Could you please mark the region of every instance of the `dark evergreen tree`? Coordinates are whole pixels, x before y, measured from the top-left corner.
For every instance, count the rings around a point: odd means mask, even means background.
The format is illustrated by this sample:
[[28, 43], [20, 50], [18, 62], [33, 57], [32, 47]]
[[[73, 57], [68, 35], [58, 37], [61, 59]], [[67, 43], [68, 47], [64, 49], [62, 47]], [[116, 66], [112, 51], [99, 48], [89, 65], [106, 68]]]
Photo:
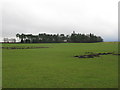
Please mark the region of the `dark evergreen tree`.
[[85, 34], [87, 35], [79, 33], [77, 35], [74, 31], [71, 35], [66, 35], [62, 34], [58, 35], [60, 34], [52, 34], [54, 35], [50, 34], [47, 34], [45, 33], [37, 35], [27, 34], [16, 34], [16, 38], [17, 36], [21, 41], [21, 43], [62, 43], [66, 42], [73, 43], [90, 43], [99, 42], [103, 42], [103, 40], [100, 36], [96, 36], [96, 35], [89, 33], [91, 34]]

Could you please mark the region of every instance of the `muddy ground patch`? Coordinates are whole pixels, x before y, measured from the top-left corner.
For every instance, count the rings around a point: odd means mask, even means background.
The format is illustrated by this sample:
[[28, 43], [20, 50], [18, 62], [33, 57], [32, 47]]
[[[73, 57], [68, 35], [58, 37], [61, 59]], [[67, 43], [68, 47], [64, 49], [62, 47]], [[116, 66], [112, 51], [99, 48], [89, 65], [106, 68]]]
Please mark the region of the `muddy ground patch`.
[[3, 49], [31, 49], [44, 48], [50, 48], [48, 47], [0, 47]]
[[82, 58], [89, 58], [100, 57], [102, 55], [111, 55], [109, 54], [114, 55], [120, 55], [120, 54], [112, 53], [113, 52], [101, 53], [96, 53], [90, 52], [86, 52], [84, 53], [88, 53], [83, 55], [77, 55], [73, 57]]

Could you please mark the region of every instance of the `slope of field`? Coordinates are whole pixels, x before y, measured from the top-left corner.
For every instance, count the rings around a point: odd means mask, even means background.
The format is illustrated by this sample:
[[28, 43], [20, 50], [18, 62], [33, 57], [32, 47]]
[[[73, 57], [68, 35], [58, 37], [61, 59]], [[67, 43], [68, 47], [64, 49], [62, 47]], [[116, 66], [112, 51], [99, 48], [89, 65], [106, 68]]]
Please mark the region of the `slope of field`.
[[36, 44], [3, 44], [3, 47], [50, 47], [48, 48], [42, 48], [22, 49], [3, 49], [2, 55], [3, 61], [3, 88], [117, 88], [118, 86], [118, 57], [120, 56], [114, 55], [103, 55], [99, 57], [91, 58], [76, 58], [73, 56], [78, 55], [83, 55], [87, 52], [92, 52], [96, 53], [105, 52], [112, 52], [117, 53], [118, 49], [118, 44], [116, 43], [106, 43], [102, 42], [104, 43], [56, 43]]

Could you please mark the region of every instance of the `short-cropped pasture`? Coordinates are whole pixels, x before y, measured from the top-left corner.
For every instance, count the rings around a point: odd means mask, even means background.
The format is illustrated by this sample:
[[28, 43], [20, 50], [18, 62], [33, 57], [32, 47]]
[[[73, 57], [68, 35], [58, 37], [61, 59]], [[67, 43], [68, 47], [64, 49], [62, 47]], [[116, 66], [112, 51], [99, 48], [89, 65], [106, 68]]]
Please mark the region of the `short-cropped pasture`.
[[[2, 82], [3, 88], [117, 88], [118, 86], [118, 55], [114, 55], [110, 54], [106, 55], [101, 55], [100, 57], [88, 58], [77, 58], [73, 56], [79, 55], [83, 55], [87, 53], [85, 52], [102, 53], [106, 53], [110, 52], [113, 53], [118, 54], [118, 43], [109, 43], [103, 42], [101, 43], [49, 43], [29, 44], [3, 44], [2, 48], [3, 47], [14, 47], [18, 49], [10, 49], [3, 48], [2, 51], [2, 60], [3, 80]], [[49, 47], [47, 48], [33, 48], [35, 47]], [[24, 47], [25, 48], [26, 47], [27, 49], [20, 49]], [[33, 47], [31, 48], [27, 48], [28, 47]]]

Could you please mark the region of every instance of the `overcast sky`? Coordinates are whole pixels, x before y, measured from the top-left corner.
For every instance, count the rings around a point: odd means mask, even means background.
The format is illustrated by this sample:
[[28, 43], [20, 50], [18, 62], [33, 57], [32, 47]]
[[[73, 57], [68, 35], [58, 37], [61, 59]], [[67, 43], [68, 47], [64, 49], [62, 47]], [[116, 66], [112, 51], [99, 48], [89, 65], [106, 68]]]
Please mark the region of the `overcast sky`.
[[66, 34], [70, 34], [74, 31], [76, 31], [76, 33], [93, 33], [99, 36], [103, 37], [104, 41], [116, 41], [118, 38], [118, 1], [120, 0], [3, 0], [2, 3], [2, 13], [1, 12], [2, 16], [2, 37], [15, 37], [16, 35], [16, 33], [30, 33], [34, 34], [45, 33], [53, 33], [58, 34], [62, 33]]

